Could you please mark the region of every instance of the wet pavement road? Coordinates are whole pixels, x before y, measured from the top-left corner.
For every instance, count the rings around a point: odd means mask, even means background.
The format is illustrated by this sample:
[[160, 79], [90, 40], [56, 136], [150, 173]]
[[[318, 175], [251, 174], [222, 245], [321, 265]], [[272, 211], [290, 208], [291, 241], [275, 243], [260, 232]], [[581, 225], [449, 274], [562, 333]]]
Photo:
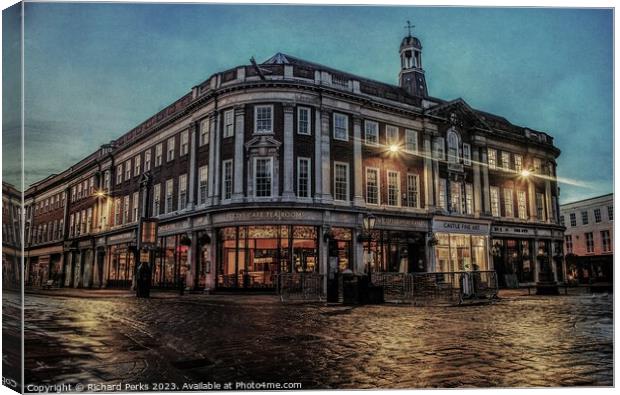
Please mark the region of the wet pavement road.
[[393, 305], [352, 307], [286, 304], [271, 296], [188, 295], [174, 298], [139, 300], [131, 298], [71, 298], [36, 295], [26, 295], [26, 383], [47, 384], [176, 383], [166, 388], [180, 390], [183, 383], [214, 382], [301, 382], [304, 388], [534, 387], [586, 385], [591, 386], [613, 386], [613, 324], [611, 295], [576, 295], [550, 297], [524, 296], [503, 298], [494, 304], [460, 307], [417, 307]]

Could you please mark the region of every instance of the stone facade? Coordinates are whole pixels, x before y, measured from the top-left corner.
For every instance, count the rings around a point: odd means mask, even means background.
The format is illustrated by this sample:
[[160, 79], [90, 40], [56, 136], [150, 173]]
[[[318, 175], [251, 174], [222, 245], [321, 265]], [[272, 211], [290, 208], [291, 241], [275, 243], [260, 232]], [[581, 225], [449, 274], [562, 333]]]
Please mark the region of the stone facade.
[[[161, 112], [63, 172], [35, 184], [26, 191], [26, 214], [32, 225], [27, 231], [30, 259], [51, 262], [44, 277], [72, 287], [131, 287], [137, 262], [148, 261], [154, 268], [155, 286], [186, 286], [200, 288], [273, 288], [276, 274], [299, 271], [326, 272], [330, 270], [433, 271], [498, 270], [501, 284], [538, 282], [541, 276], [562, 282], [564, 269], [551, 258], [562, 253], [563, 227], [558, 223], [557, 150], [549, 134], [511, 124], [507, 119], [474, 109], [461, 99], [447, 101], [428, 96], [425, 80], [423, 89], [381, 83], [278, 53], [260, 65], [241, 66], [213, 75]], [[158, 219], [158, 245], [142, 252], [137, 240], [141, 218]], [[423, 75], [419, 40], [407, 36], [400, 47], [402, 59], [415, 44], [415, 62], [403, 60], [401, 74]], [[376, 227], [368, 238], [361, 225], [368, 213], [377, 217]], [[519, 262], [507, 256], [516, 248]]]

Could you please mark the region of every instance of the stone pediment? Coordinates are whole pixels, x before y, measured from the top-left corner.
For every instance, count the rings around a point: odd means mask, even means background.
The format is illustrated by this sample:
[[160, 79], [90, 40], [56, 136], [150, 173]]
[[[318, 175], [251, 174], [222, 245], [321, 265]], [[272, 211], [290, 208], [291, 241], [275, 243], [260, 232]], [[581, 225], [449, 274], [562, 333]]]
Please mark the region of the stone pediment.
[[462, 130], [475, 129], [491, 130], [491, 128], [463, 99], [459, 98], [458, 99], [448, 102], [429, 108], [426, 112], [426, 114], [442, 118], [448, 123], [457, 128]]
[[247, 150], [259, 149], [263, 148], [264, 149], [277, 149], [283, 144], [277, 140], [271, 135], [259, 135], [254, 137], [248, 141], [244, 145]]

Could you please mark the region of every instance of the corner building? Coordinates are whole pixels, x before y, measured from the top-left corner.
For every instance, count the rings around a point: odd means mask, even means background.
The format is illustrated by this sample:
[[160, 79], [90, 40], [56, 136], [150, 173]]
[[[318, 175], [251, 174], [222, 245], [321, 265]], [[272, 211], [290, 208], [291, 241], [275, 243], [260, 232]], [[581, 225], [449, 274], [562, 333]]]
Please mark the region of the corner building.
[[[215, 74], [154, 116], [65, 171], [34, 184], [26, 193], [29, 284], [50, 279], [69, 287], [132, 287], [137, 260], [149, 259], [154, 266], [153, 286], [174, 287], [181, 282], [196, 289], [273, 289], [279, 272], [327, 272], [329, 259], [342, 271], [418, 272], [497, 270], [501, 284], [562, 281], [561, 261], [553, 260], [562, 251], [563, 227], [558, 224], [558, 192], [555, 161], [560, 153], [549, 134], [511, 124], [505, 118], [473, 109], [462, 99], [447, 101], [429, 96], [422, 64], [422, 44], [410, 34], [401, 41], [399, 85], [386, 84], [279, 53], [260, 64], [243, 65]], [[158, 245], [141, 256], [136, 244], [140, 217], [158, 219]], [[377, 221], [369, 239], [362, 230], [363, 218], [371, 212]]]

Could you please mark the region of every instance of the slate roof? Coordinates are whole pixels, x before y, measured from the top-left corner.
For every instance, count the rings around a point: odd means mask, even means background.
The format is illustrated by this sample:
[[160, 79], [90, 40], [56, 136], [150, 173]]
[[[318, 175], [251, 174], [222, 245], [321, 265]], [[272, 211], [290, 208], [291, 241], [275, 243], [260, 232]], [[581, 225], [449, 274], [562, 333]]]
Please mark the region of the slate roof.
[[[263, 62], [262, 65], [288, 64], [296, 66], [306, 67], [325, 71], [351, 79], [359, 80], [359, 81], [391, 92], [396, 95], [405, 97], [411, 100], [417, 100], [420, 106], [420, 99], [411, 95], [404, 89], [399, 86], [371, 79], [339, 70], [317, 63], [301, 59], [297, 57], [279, 52]], [[487, 112], [471, 108], [471, 109], [489, 128], [513, 133], [523, 136], [526, 128], [518, 126], [513, 124], [504, 117]], [[427, 97], [427, 100], [438, 103], [427, 110], [431, 111], [437, 107], [456, 101], [454, 100], [449, 101], [433, 97]], [[529, 130], [535, 131], [529, 127]], [[455, 99], [463, 101], [462, 99]]]

